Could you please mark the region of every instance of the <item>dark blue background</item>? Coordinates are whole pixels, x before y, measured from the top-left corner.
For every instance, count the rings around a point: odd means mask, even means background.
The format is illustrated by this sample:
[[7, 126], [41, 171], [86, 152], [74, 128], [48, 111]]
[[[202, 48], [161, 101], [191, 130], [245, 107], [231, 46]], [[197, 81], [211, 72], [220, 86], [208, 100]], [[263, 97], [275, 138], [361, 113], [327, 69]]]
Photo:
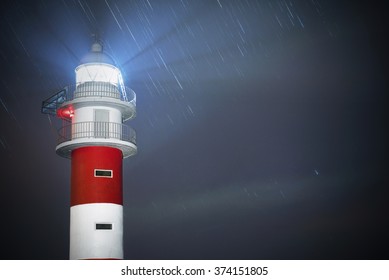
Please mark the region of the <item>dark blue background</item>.
[[125, 259], [388, 259], [388, 149], [386, 96], [388, 92], [387, 73], [386, 13], [384, 5], [376, 1], [198, 1], [111, 1], [80, 1], [7, 1], [1, 4], [0, 31], [0, 91], [1, 233], [3, 244], [0, 255], [1, 259], [68, 259], [70, 161], [56, 156], [55, 151], [57, 121], [40, 113], [41, 102], [65, 86], [74, 83], [74, 69], [89, 49], [94, 34], [99, 37], [122, 71], [125, 83], [137, 93], [137, 118], [129, 123], [137, 132], [138, 154], [124, 162], [124, 241]]

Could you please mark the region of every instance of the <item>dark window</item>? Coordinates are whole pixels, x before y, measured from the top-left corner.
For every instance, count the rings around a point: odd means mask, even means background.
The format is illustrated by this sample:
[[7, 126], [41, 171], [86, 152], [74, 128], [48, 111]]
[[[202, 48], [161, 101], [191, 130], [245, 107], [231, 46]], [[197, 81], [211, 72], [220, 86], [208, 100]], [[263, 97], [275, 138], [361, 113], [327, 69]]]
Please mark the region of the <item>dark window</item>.
[[96, 223], [96, 230], [112, 230], [112, 224], [106, 223]]
[[112, 170], [103, 170], [95, 169], [95, 177], [106, 177], [110, 178], [114, 177], [112, 175]]

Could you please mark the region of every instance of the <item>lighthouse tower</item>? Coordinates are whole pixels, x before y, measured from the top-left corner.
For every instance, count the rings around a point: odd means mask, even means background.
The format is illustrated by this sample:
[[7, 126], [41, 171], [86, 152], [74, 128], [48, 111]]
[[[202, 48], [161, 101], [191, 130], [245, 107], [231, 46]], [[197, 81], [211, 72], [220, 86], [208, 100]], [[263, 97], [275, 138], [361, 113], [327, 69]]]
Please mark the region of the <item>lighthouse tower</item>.
[[56, 149], [57, 154], [71, 160], [70, 242], [70, 259], [123, 259], [123, 228], [122, 159], [136, 154], [135, 131], [122, 123], [135, 117], [136, 113], [136, 100], [135, 93], [124, 86], [120, 70], [115, 65], [112, 59], [104, 52], [101, 44], [97, 42], [92, 45], [91, 51], [81, 60], [81, 64], [75, 69], [76, 82], [75, 86], [67, 87], [49, 98], [42, 103], [42, 112], [56, 116], [64, 120], [63, 125], [59, 130], [59, 137]]

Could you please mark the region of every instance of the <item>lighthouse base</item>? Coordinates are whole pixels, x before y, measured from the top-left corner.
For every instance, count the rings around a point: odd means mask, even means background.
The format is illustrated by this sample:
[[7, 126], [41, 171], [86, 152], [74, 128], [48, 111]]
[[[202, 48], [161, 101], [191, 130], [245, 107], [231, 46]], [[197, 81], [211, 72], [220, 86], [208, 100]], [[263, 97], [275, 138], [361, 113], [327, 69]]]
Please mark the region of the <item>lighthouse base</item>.
[[123, 259], [123, 206], [111, 203], [91, 203], [72, 206], [70, 211], [70, 259]]

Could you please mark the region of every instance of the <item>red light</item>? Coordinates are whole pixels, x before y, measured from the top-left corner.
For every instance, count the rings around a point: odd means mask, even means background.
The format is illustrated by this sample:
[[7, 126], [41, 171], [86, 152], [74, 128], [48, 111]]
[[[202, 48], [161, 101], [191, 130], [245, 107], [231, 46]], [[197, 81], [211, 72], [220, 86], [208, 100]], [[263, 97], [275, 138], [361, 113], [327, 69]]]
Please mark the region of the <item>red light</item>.
[[72, 108], [66, 107], [64, 108], [63, 108], [57, 111], [57, 113], [58, 117], [68, 119], [72, 118], [74, 115], [74, 110]]

